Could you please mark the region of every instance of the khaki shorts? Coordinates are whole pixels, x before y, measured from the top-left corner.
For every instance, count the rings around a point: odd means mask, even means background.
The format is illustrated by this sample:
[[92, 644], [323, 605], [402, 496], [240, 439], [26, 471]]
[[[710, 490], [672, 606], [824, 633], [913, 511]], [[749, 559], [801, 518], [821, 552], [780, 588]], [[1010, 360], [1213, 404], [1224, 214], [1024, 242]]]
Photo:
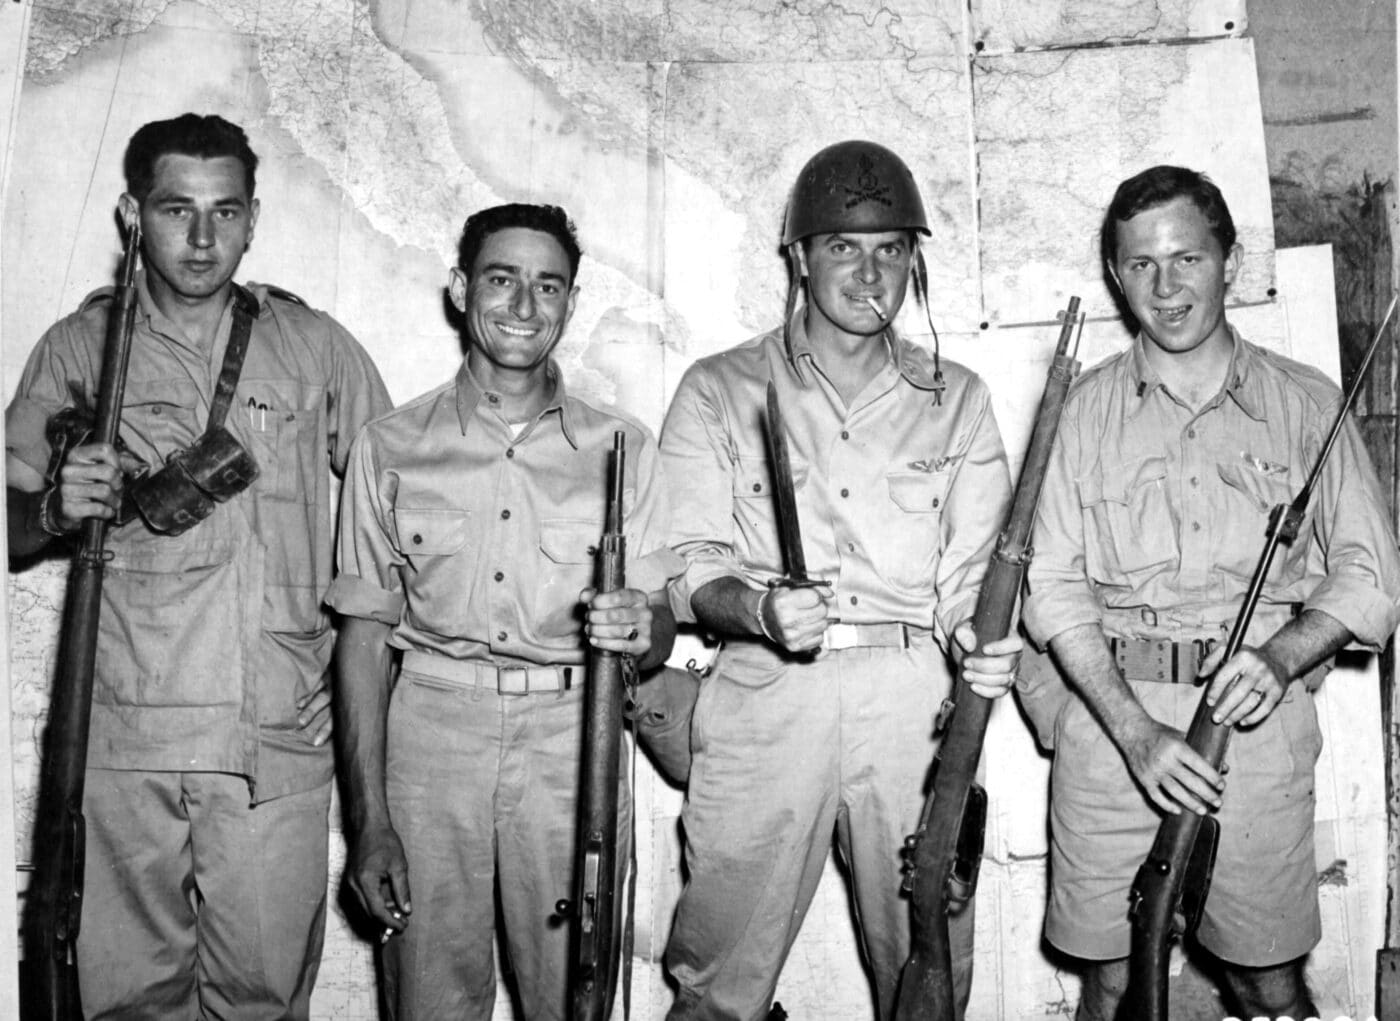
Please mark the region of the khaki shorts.
[[[1256, 968], [1284, 963], [1307, 953], [1320, 939], [1314, 844], [1314, 767], [1322, 746], [1313, 700], [1302, 686], [1295, 683], [1272, 715], [1259, 727], [1233, 733], [1226, 759], [1228, 770], [1219, 821], [1220, 841], [1212, 884], [1196, 937], [1202, 946], [1229, 963]], [[1080, 698], [1070, 698], [1055, 721], [1055, 755], [1051, 786], [1051, 889], [1045, 936], [1059, 949], [1090, 960], [1110, 960], [1129, 955], [1129, 891], [1136, 872], [1149, 851], [1161, 818], [1131, 777], [1123, 758]], [[1204, 688], [1149, 682], [1130, 682], [1137, 696], [1151, 716], [1185, 732]]]

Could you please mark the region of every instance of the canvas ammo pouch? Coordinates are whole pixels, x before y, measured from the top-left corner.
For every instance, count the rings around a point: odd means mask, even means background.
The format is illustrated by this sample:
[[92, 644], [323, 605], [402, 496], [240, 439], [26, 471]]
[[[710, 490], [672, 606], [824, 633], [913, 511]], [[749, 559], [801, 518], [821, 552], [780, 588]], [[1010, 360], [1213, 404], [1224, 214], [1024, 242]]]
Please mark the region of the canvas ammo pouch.
[[180, 535], [210, 515], [216, 503], [222, 503], [248, 488], [260, 473], [255, 458], [224, 425], [243, 366], [250, 338], [252, 321], [258, 311], [256, 298], [235, 284], [232, 328], [205, 431], [193, 444], [168, 456], [161, 470], [132, 481], [128, 491], [135, 508], [152, 531], [170, 535]]

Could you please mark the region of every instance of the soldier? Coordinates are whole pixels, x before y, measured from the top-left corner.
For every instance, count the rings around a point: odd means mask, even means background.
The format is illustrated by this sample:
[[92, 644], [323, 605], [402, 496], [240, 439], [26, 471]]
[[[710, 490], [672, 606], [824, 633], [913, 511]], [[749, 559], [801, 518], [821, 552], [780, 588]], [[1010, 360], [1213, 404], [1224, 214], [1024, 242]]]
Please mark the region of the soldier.
[[[340, 325], [283, 290], [232, 281], [258, 220], [254, 155], [241, 128], [219, 117], [188, 114], [139, 128], [124, 154], [127, 189], [118, 206], [128, 230], [139, 221], [144, 262], [120, 432], [124, 450], [80, 441], [53, 473], [45, 423], [66, 407], [93, 407], [112, 290], [98, 291], [40, 338], [6, 415], [10, 552], [27, 555], [76, 532], [85, 517], [115, 518], [102, 601], [85, 795], [86, 885], [77, 956], [83, 1008], [87, 1018], [305, 1018], [320, 954], [326, 901], [327, 817], [333, 771], [327, 679], [333, 632], [320, 604], [331, 575], [330, 470], [342, 471], [353, 435], [390, 403], [370, 358]], [[208, 436], [221, 425], [258, 473], [251, 486], [216, 503], [200, 486]]]
[[[1301, 491], [1336, 415], [1341, 395], [1318, 371], [1246, 342], [1225, 318], [1225, 296], [1239, 269], [1242, 254], [1225, 198], [1206, 176], [1180, 167], [1154, 166], [1119, 185], [1103, 224], [1104, 263], [1139, 329], [1131, 348], [1084, 373], [1067, 400], [1040, 507], [1024, 614], [1030, 636], [1050, 645], [1071, 687], [1066, 692], [1053, 671], [1023, 678], [1023, 699], [1046, 745], [1055, 747], [1051, 797], [1051, 892], [1045, 933], [1052, 944], [1089, 962], [1077, 1016], [1082, 1021], [1112, 1019], [1127, 982], [1128, 890], [1154, 839], [1162, 813], [1215, 812], [1222, 837], [1197, 941], [1222, 961], [1225, 984], [1242, 1015], [1316, 1015], [1303, 980], [1302, 959], [1320, 938], [1313, 843], [1314, 765], [1322, 744], [1311, 695], [1339, 649], [1353, 641], [1375, 649], [1392, 636], [1399, 618], [1400, 559], [1377, 481], [1354, 425], [1347, 422], [1296, 542], [1275, 559], [1242, 650], [1224, 665], [1209, 644], [1228, 638], [1258, 560], [1270, 509]], [[1217, 724], [1238, 727], [1221, 772], [1194, 751], [1182, 736], [1202, 695], [1193, 682], [1215, 672], [1204, 694]]]
[[[857, 920], [882, 1019], [892, 1015], [900, 970], [909, 951], [908, 904], [901, 896], [901, 844], [915, 826], [934, 749], [934, 718], [960, 670], [986, 698], [1006, 692], [1021, 644], [1012, 636], [977, 658], [969, 617], [1010, 496], [1007, 464], [985, 385], [970, 371], [899, 338], [892, 326], [910, 283], [928, 304], [918, 234], [930, 233], [912, 173], [894, 153], [870, 142], [848, 141], [823, 149], [803, 168], [788, 204], [784, 237], [793, 280], [785, 325], [692, 366], [679, 386], [663, 428], [662, 453], [678, 508], [672, 543], [688, 564], [670, 591], [677, 615], [723, 637], [726, 646], [700, 691], [692, 726], [693, 761], [683, 817], [689, 880], [682, 895], [666, 959], [681, 989], [671, 1019], [761, 1019], [822, 872], [833, 834], [852, 875]], [[770, 379], [785, 411], [805, 558], [820, 587], [769, 586], [784, 570], [760, 422]], [[958, 1002], [965, 1005], [970, 984], [972, 911], [953, 919]]]
[[[555, 206], [507, 205], [480, 211], [467, 219], [448, 291], [464, 322], [468, 352], [455, 379], [368, 425], [354, 447], [342, 507], [339, 574], [328, 601], [348, 618], [338, 645], [338, 725], [346, 766], [352, 851], [346, 874], [364, 907], [384, 929], [385, 994], [394, 1018], [491, 1018], [496, 984], [492, 959], [497, 897], [525, 1018], [540, 1021], [565, 1017], [569, 927], [548, 924], [557, 900], [571, 895], [587, 644], [636, 657], [641, 668], [661, 662], [670, 651], [675, 627], [663, 590], [680, 561], [664, 544], [667, 513], [655, 442], [643, 426], [623, 414], [570, 394], [552, 354], [574, 310], [580, 250], [570, 220]], [[607, 457], [616, 430], [626, 433], [627, 588], [596, 596], [591, 590], [595, 550], [604, 528]], [[402, 675], [390, 692], [391, 653], [402, 649]], [[630, 806], [623, 804], [619, 826], [627, 833]]]

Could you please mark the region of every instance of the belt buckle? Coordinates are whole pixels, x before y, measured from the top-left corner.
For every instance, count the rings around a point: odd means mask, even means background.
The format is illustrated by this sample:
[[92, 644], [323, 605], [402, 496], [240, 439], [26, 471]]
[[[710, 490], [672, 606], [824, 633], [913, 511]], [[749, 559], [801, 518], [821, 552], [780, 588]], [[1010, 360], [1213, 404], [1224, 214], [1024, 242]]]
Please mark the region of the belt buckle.
[[528, 669], [519, 667], [497, 667], [497, 688], [499, 694], [508, 695], [524, 695], [529, 693], [530, 687]]
[[857, 626], [853, 624], [837, 622], [829, 625], [823, 637], [822, 647], [827, 650], [838, 651], [857, 647], [859, 643], [859, 634]]

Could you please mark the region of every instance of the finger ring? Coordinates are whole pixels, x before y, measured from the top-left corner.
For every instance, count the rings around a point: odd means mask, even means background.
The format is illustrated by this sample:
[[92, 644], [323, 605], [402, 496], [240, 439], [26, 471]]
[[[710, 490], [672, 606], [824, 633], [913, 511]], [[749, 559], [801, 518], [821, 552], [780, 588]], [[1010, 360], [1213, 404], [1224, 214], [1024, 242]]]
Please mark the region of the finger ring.
[[384, 946], [395, 933], [395, 930], [391, 927], [386, 927], [383, 931], [380, 937], [380, 944]]
[[637, 639], [639, 633], [637, 628], [633, 627], [629, 632], [626, 637], [626, 641], [632, 641]]

